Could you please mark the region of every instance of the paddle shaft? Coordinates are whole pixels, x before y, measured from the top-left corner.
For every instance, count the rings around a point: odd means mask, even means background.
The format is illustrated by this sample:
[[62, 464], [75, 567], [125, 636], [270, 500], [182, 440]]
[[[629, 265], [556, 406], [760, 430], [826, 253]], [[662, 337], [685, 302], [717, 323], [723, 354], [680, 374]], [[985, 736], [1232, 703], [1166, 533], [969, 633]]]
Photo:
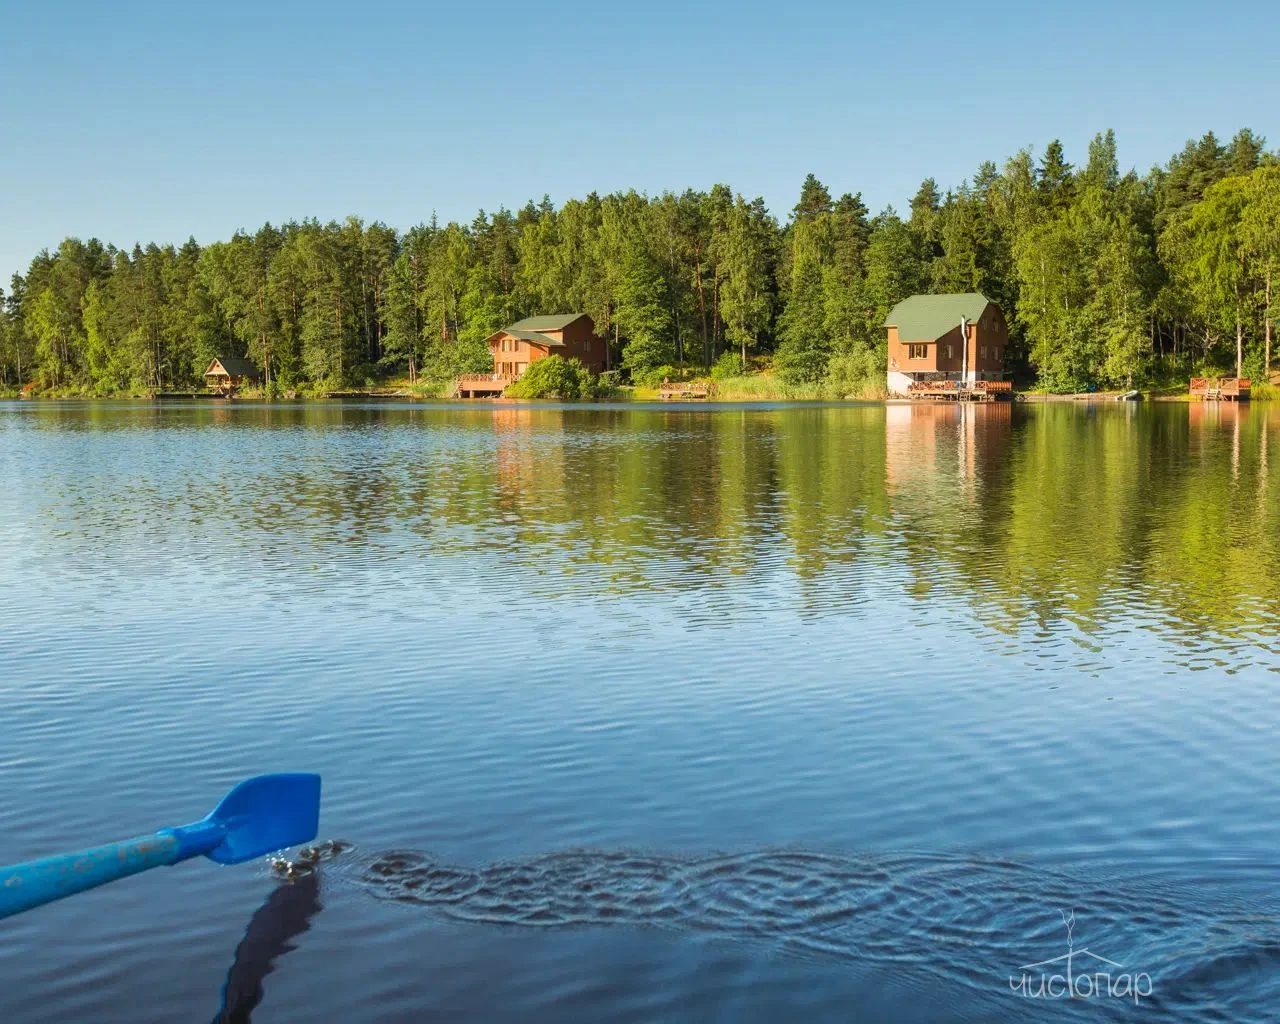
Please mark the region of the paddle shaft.
[[0, 867], [0, 919], [158, 866], [174, 864], [212, 849], [222, 840], [223, 830], [217, 826], [200, 823], [195, 825], [166, 830], [73, 853], [53, 856], [7, 867]]

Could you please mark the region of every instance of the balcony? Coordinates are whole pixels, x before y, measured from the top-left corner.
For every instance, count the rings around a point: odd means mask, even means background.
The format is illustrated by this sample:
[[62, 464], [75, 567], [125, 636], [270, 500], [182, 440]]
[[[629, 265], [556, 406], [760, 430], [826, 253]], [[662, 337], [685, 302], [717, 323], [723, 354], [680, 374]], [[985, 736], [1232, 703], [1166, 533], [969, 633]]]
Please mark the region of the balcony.
[[507, 386], [517, 379], [517, 375], [490, 373], [492, 374], [468, 374], [459, 376], [456, 380], [453, 397], [464, 398], [491, 397], [501, 396]]

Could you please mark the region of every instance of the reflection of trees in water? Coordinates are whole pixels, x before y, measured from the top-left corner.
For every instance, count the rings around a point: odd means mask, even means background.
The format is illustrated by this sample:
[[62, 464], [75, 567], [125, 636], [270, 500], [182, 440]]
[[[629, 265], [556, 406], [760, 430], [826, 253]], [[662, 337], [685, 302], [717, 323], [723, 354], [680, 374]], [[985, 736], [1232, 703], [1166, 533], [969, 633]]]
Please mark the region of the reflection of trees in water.
[[[889, 449], [909, 465], [887, 467], [895, 514], [905, 524], [904, 541], [923, 592], [947, 577], [933, 568], [939, 563], [959, 569], [957, 584], [974, 596], [974, 615], [1000, 628], [1051, 631], [1058, 623], [1073, 623], [1085, 637], [1122, 618], [1157, 619], [1144, 623], [1187, 642], [1202, 644], [1201, 629], [1233, 636], [1264, 627], [1280, 609], [1280, 590], [1265, 568], [1280, 542], [1274, 488], [1267, 471], [1270, 410], [1122, 409], [1051, 405], [1033, 410], [1014, 410], [1007, 426], [912, 409], [910, 422], [895, 429], [912, 433], [911, 442]], [[978, 483], [972, 504], [963, 500], [964, 488], [946, 488], [947, 467], [956, 466]], [[971, 472], [962, 453], [967, 442], [981, 454]], [[926, 452], [931, 468], [911, 464], [912, 452]]]
[[[1261, 644], [1280, 607], [1280, 585], [1267, 570], [1280, 542], [1276, 485], [1268, 467], [1270, 436], [1280, 409], [1230, 405], [1148, 408], [1062, 404], [1029, 408], [1002, 403], [978, 408], [947, 405], [733, 409], [574, 408], [482, 405], [466, 408], [296, 406], [94, 412], [89, 422], [119, 442], [96, 445], [113, 460], [114, 471], [55, 480], [50, 489], [62, 501], [43, 528], [71, 547], [112, 534], [106, 558], [135, 556], [139, 544], [188, 573], [205, 557], [222, 568], [245, 558], [290, 571], [313, 566], [318, 580], [378, 575], [374, 585], [465, 574], [474, 586], [534, 598], [661, 592], [686, 592], [703, 610], [728, 609], [753, 588], [785, 587], [784, 599], [800, 614], [825, 614], [889, 592], [962, 604], [980, 624], [1005, 633], [1072, 626], [1081, 644], [1108, 625], [1133, 620], [1187, 643], [1202, 643], [1204, 630]], [[76, 429], [85, 445], [96, 437], [62, 410], [40, 426]]]

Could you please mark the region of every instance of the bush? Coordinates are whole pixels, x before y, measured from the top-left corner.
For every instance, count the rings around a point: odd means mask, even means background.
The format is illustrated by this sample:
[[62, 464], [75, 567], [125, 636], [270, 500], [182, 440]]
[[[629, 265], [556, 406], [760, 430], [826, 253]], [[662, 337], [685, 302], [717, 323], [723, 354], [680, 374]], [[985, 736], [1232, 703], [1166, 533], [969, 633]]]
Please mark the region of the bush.
[[740, 355], [734, 351], [724, 351], [715, 361], [711, 368], [710, 373], [712, 381], [721, 381], [732, 377], [741, 376], [745, 371]]
[[790, 386], [819, 383], [827, 374], [832, 356], [829, 344], [820, 339], [808, 338], [801, 341], [790, 340], [784, 341], [777, 351], [774, 362], [775, 372], [784, 383]]
[[589, 370], [576, 358], [566, 360], [557, 355], [551, 355], [532, 363], [521, 377], [505, 389], [505, 396], [526, 399], [557, 398], [567, 400], [575, 400], [581, 398], [585, 389], [590, 394], [596, 387]]
[[644, 370], [632, 372], [632, 380], [635, 385], [648, 388], [655, 388], [661, 385], [664, 380], [679, 377], [679, 372], [672, 366], [665, 364]]
[[835, 398], [879, 397], [883, 395], [885, 388], [885, 362], [879, 351], [873, 348], [866, 348], [832, 357], [828, 365], [825, 385]]
[[618, 371], [610, 371], [597, 375], [588, 372], [582, 386], [581, 398], [591, 401], [600, 401], [616, 396], [618, 392]]

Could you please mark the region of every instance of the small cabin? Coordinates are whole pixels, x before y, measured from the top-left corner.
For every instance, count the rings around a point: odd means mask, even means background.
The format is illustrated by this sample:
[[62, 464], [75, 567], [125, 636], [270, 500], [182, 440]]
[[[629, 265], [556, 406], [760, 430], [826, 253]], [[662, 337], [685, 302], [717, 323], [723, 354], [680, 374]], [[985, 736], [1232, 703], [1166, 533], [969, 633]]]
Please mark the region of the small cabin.
[[532, 363], [553, 354], [566, 359], [577, 358], [593, 373], [599, 374], [607, 369], [608, 355], [606, 342], [595, 334], [593, 318], [583, 312], [528, 317], [492, 334], [487, 340], [493, 363], [493, 373], [464, 375], [455, 384], [455, 394], [462, 398], [501, 395], [507, 386], [523, 375]]
[[218, 357], [213, 360], [204, 374], [206, 385], [212, 391], [219, 394], [230, 395], [243, 386], [260, 384], [262, 376], [255, 364], [248, 360], [226, 357]]
[[1000, 308], [979, 292], [936, 295], [913, 295], [895, 305], [883, 324], [887, 331], [888, 352], [887, 391], [898, 397], [954, 398], [1011, 397], [1011, 385], [1006, 376], [1005, 358], [1009, 338], [1008, 325]]

